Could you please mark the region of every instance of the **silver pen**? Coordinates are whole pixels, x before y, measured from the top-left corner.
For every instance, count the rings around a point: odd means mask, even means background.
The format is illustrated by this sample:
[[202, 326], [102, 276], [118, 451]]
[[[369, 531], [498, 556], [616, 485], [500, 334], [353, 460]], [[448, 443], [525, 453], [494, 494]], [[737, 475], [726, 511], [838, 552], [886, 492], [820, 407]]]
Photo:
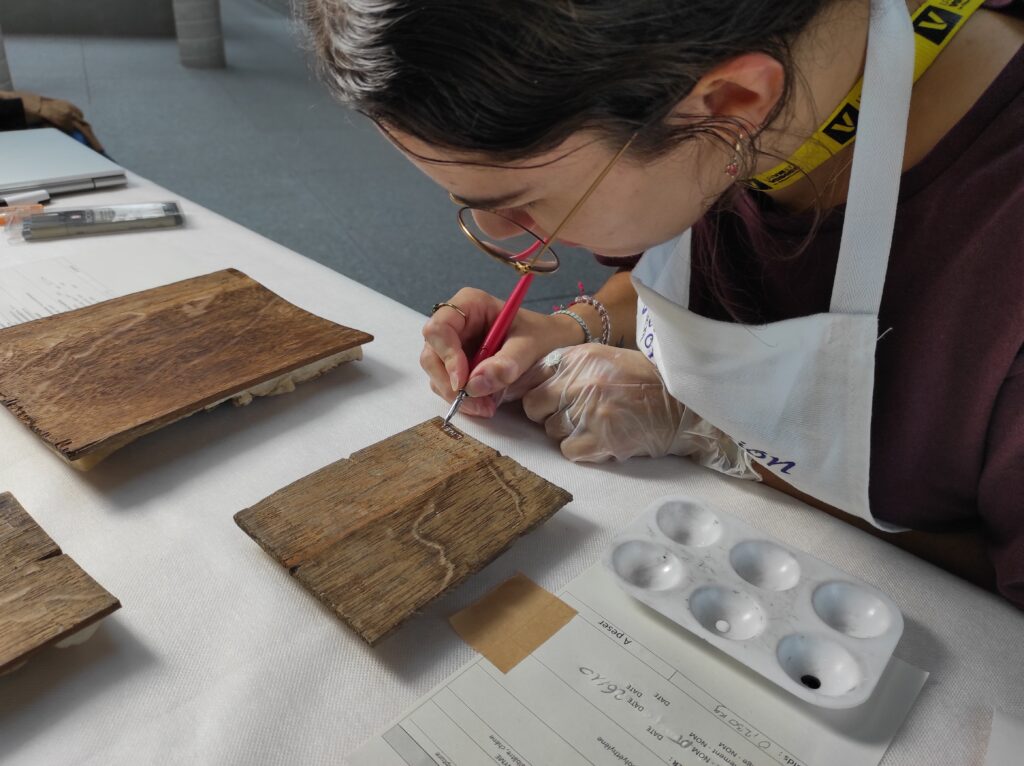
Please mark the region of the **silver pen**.
[[467, 395], [465, 388], [460, 390], [444, 418], [442, 427], [448, 427], [451, 420], [457, 412]]

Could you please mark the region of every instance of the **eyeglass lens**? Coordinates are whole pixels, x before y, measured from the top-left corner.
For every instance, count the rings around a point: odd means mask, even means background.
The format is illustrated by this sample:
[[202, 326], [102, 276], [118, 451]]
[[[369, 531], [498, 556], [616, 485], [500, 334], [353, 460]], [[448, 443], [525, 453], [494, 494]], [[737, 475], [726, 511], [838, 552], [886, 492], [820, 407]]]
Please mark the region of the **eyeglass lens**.
[[[524, 261], [530, 262], [544, 246], [544, 240], [521, 225], [510, 219], [493, 212], [463, 208], [459, 213], [459, 220], [464, 232], [482, 249], [494, 258], [511, 264]], [[558, 257], [549, 247], [540, 257], [532, 261], [531, 270], [543, 273], [554, 272], [558, 266]], [[485, 226], [500, 230], [504, 235], [499, 241], [481, 227], [480, 222]]]

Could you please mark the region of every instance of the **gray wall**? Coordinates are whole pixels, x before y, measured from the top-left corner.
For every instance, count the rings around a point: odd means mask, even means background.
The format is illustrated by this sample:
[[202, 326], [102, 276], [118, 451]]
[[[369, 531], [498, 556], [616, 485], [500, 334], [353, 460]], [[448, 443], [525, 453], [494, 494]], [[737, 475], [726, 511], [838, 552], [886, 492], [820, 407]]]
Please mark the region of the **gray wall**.
[[175, 31], [171, 0], [0, 0], [0, 25], [7, 34], [130, 36], [173, 36]]

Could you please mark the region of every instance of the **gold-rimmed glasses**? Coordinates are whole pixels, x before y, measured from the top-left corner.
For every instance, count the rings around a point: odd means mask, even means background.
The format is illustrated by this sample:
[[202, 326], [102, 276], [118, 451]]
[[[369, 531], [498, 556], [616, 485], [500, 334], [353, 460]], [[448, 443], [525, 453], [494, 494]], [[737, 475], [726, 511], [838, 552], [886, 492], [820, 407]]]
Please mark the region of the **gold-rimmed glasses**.
[[[636, 138], [634, 133], [614, 156], [590, 185], [584, 194], [550, 235], [545, 239], [511, 218], [496, 212], [463, 205], [456, 196], [448, 194], [454, 203], [462, 205], [457, 214], [459, 227], [466, 237], [483, 252], [498, 261], [514, 268], [521, 273], [548, 274], [554, 273], [559, 267], [559, 259], [551, 245], [608, 174]], [[499, 218], [503, 228], [513, 233], [498, 242], [489, 236], [484, 229], [489, 218]]]

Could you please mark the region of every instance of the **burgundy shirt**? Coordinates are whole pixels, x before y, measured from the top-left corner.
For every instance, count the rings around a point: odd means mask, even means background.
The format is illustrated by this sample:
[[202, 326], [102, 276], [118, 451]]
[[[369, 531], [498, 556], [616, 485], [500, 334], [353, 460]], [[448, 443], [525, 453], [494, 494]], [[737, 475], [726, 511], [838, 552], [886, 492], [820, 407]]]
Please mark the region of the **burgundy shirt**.
[[[1024, 52], [1022, 48], [972, 108], [921, 162], [903, 174], [892, 248], [880, 311], [880, 340], [877, 346], [869, 493], [872, 512], [881, 519], [919, 530], [950, 531], [981, 528], [986, 536], [1001, 593], [1024, 608], [1024, 139]], [[691, 280], [690, 309], [713, 319], [763, 323], [828, 311], [837, 262], [844, 208], [828, 211], [809, 243], [810, 219], [776, 210], [767, 196], [751, 192], [743, 194], [735, 212], [710, 216], [697, 226], [715, 228], [718, 239], [715, 253], [726, 302], [712, 295], [707, 272], [695, 265]], [[785, 256], [806, 245], [797, 257]]]

